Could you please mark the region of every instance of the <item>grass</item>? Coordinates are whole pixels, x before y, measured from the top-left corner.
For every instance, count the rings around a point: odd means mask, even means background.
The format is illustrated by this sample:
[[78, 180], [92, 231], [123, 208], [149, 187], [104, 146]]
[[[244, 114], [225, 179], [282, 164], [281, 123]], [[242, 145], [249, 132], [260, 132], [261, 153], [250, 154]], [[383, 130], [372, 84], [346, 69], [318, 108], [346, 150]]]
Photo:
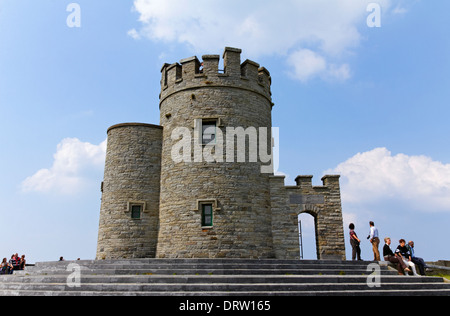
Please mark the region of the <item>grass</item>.
[[441, 277], [447, 279], [449, 282], [450, 280], [450, 276], [449, 274], [441, 273], [437, 273], [432, 275], [434, 277]]
[[450, 282], [450, 271], [449, 273], [448, 269], [439, 269], [439, 267], [433, 265], [431, 273], [427, 273], [427, 276], [438, 277], [445, 278], [446, 280], [446, 281]]

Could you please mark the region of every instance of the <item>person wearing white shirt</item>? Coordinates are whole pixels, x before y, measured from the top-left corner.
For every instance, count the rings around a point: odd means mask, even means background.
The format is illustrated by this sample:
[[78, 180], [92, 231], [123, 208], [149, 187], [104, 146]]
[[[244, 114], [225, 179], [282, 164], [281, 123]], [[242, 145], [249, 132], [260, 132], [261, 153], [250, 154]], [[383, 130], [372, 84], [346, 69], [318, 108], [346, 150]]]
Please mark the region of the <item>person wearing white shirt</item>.
[[380, 242], [378, 230], [375, 226], [373, 221], [372, 221], [368, 224], [370, 224], [370, 233], [368, 238], [372, 244], [374, 255], [374, 260], [377, 261], [381, 261], [380, 257], [379, 246]]

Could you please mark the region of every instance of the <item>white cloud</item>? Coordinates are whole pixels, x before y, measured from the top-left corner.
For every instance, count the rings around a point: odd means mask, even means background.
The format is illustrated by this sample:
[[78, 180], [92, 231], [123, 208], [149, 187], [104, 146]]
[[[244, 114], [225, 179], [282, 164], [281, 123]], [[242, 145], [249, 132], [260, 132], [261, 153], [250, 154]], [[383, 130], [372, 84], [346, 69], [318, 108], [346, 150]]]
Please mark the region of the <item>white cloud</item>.
[[402, 7], [399, 5], [394, 9], [392, 11], [393, 14], [398, 14], [402, 15], [408, 12], [408, 10], [406, 8]]
[[303, 82], [307, 82], [314, 77], [318, 76], [324, 79], [334, 79], [342, 81], [350, 78], [350, 68], [348, 64], [344, 64], [340, 66], [333, 64], [328, 64], [325, 58], [314, 52], [308, 49], [302, 49], [293, 53], [292, 53], [288, 59], [288, 64], [291, 66], [292, 70], [289, 74], [294, 78]]
[[[242, 48], [246, 54], [255, 58], [264, 55], [277, 55], [286, 57], [290, 64], [301, 57], [308, 58], [315, 63], [308, 68], [294, 68], [292, 74], [298, 75], [297, 79], [304, 81], [317, 75], [336, 78], [344, 80], [350, 77], [350, 66], [344, 62], [335, 62], [359, 45], [362, 39], [360, 30], [366, 27], [367, 13], [366, 9], [371, 0], [285, 0], [281, 1], [263, 0], [236, 1], [198, 0], [194, 1], [178, 0], [134, 0], [134, 9], [138, 14], [143, 27], [139, 30], [133, 29], [128, 34], [133, 37], [145, 37], [155, 41], [185, 44], [196, 53], [217, 53], [226, 46], [233, 46]], [[391, 9], [393, 0], [378, 0], [385, 13]]]
[[328, 68], [327, 76], [330, 78], [339, 80], [344, 81], [350, 78], [351, 76], [351, 72], [349, 64], [345, 64], [338, 66], [334, 64], [330, 64]]
[[136, 40], [140, 39], [141, 37], [137, 31], [136, 29], [132, 29], [128, 31], [127, 35]]
[[57, 147], [57, 151], [54, 155], [54, 161], [52, 167], [48, 169], [42, 169], [26, 179], [22, 183], [22, 189], [26, 192], [37, 192], [44, 193], [55, 192], [65, 194], [72, 194], [78, 192], [88, 182], [93, 170], [97, 171], [103, 169], [106, 152], [106, 140], [97, 146], [87, 142], [82, 142], [76, 138], [66, 138]]
[[444, 164], [425, 156], [410, 156], [403, 154], [394, 155], [385, 148], [377, 148], [373, 150], [358, 154], [337, 166], [335, 169], [326, 172], [342, 174], [342, 198], [345, 203], [362, 205], [366, 203], [395, 200], [408, 205], [412, 209], [431, 212], [436, 211], [450, 211], [450, 164]]
[[288, 59], [288, 63], [292, 66], [293, 70], [292, 75], [300, 80], [304, 82], [309, 80], [311, 77], [316, 75], [325, 71], [327, 67], [325, 59], [314, 52], [308, 49], [302, 49], [292, 54]]

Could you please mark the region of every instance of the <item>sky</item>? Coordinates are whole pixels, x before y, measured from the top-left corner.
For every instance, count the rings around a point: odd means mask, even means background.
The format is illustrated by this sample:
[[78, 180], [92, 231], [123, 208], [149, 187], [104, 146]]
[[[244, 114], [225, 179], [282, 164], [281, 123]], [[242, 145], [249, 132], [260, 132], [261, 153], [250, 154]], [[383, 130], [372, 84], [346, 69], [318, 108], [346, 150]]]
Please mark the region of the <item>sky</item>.
[[[100, 185], [103, 177], [107, 127], [126, 122], [159, 123], [160, 70], [163, 63], [173, 63], [194, 55], [222, 54], [225, 47], [237, 47], [243, 50], [242, 61], [248, 58], [267, 68], [272, 75], [273, 124], [280, 132], [280, 174], [286, 175], [286, 185], [293, 185], [297, 175], [314, 175], [314, 184], [319, 185], [324, 174], [340, 174], [347, 256], [352, 256], [347, 227], [353, 221], [362, 240], [362, 259], [372, 259], [371, 245], [365, 239], [369, 231], [369, 221], [374, 221], [382, 238], [391, 237], [395, 248], [399, 239], [414, 240], [417, 255], [431, 261], [450, 258], [448, 230], [450, 222], [450, 54], [449, 1], [399, 0], [287, 0], [283, 1], [149, 0], [94, 1], [36, 0], [0, 0], [0, 236], [0, 257], [8, 257], [14, 253], [25, 254], [30, 262], [58, 260], [60, 256], [69, 259], [95, 259], [101, 198]], [[305, 258], [315, 259], [312, 217], [303, 215]]]

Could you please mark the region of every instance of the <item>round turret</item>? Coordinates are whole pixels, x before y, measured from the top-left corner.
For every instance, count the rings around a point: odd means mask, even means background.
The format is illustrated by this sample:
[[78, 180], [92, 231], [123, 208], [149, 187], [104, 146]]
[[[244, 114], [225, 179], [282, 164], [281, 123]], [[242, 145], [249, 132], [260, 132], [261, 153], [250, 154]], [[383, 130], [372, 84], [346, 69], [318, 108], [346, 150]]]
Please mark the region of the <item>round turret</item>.
[[97, 259], [139, 258], [148, 258], [155, 257], [157, 239], [159, 200], [162, 140], [162, 127], [153, 125], [136, 123], [130, 123], [116, 125], [109, 128], [104, 179], [102, 186], [102, 197], [97, 254]]

